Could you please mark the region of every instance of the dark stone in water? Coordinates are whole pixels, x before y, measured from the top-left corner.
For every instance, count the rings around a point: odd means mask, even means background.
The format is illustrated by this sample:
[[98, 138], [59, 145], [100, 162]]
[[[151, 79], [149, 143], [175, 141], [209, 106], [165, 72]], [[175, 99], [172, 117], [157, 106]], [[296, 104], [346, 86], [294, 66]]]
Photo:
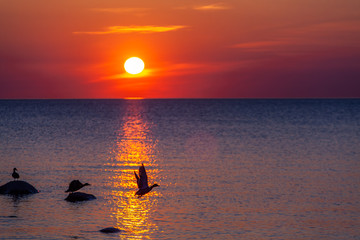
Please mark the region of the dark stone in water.
[[109, 227], [107, 228], [106, 228], [99, 230], [100, 232], [107, 233], [116, 233], [121, 232], [121, 230], [113, 227]]
[[94, 195], [81, 192], [73, 192], [75, 193], [70, 193], [65, 199], [65, 200], [70, 202], [85, 201], [97, 199], [96, 198]]
[[32, 194], [40, 192], [34, 187], [30, 184], [24, 181], [12, 181], [10, 182], [9, 182], [4, 185], [0, 186], [0, 194], [20, 195], [27, 194]]
[[0, 216], [0, 218], [16, 218], [18, 217], [14, 215], [11, 215], [7, 216]]

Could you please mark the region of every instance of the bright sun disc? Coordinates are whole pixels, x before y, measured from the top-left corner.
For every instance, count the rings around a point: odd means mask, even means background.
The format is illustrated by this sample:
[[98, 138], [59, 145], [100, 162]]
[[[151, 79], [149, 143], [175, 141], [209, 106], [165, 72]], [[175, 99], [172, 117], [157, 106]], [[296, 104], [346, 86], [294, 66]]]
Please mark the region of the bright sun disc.
[[142, 72], [145, 66], [144, 62], [139, 58], [137, 57], [132, 57], [128, 59], [127, 59], [124, 64], [125, 71], [131, 74], [138, 74]]

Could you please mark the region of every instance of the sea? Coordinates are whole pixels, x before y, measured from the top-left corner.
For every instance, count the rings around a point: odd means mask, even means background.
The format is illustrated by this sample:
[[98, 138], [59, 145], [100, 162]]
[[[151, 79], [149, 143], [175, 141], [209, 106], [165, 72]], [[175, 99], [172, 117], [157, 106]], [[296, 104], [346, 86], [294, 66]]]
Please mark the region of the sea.
[[[128, 99], [82, 99], [78, 100], [0, 100], [0, 186], [12, 180], [13, 167], [18, 169], [20, 179], [29, 183], [39, 190], [37, 194], [18, 196], [0, 195], [0, 239], [277, 239], [360, 239], [360, 99]], [[78, 191], [95, 195], [95, 200], [72, 203], [64, 200], [69, 183], [75, 179], [91, 184]], [[160, 186], [140, 198], [134, 195], [137, 190], [135, 174], [144, 163], [150, 185], [156, 183]], [[108, 227], [119, 228], [121, 232], [108, 234], [98, 231]]]

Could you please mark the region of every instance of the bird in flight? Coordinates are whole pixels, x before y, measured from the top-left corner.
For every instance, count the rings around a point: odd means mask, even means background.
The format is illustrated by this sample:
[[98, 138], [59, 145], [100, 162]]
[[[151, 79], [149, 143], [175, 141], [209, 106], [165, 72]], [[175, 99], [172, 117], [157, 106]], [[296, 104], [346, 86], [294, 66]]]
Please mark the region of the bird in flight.
[[149, 187], [148, 182], [148, 180], [145, 168], [143, 164], [139, 168], [139, 175], [134, 171], [135, 176], [137, 181], [137, 184], [139, 189], [135, 194], [136, 196], [137, 194], [139, 198], [144, 195], [151, 191], [154, 187], [158, 187], [160, 185], [156, 184], [156, 183]]

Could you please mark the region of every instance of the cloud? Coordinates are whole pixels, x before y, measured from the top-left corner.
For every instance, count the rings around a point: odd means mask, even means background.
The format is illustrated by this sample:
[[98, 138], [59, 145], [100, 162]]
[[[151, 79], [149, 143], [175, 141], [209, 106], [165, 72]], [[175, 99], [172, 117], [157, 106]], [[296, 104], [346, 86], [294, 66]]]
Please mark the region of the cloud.
[[133, 33], [155, 33], [173, 31], [177, 30], [188, 27], [186, 26], [180, 25], [162, 26], [158, 26], [149, 25], [145, 26], [115, 26], [107, 27], [104, 31], [84, 32], [86, 31], [74, 32], [72, 33], [77, 34], [84, 34], [99, 35], [112, 34]]
[[119, 74], [115, 74], [115, 75], [105, 77], [99, 80], [110, 80], [121, 79], [138, 78], [142, 78], [151, 76], [154, 71], [154, 69], [144, 69], [141, 73], [137, 74], [132, 74], [125, 72]]
[[240, 43], [233, 46], [233, 47], [238, 48], [260, 48], [272, 46], [276, 46], [284, 44], [286, 42], [278, 41], [253, 41], [255, 42]]
[[287, 46], [291, 44], [292, 43], [288, 40], [273, 40], [269, 41], [257, 41], [241, 43], [236, 44], [231, 47], [236, 48], [242, 49], [248, 51], [262, 51], [273, 50], [274, 48]]
[[302, 34], [310, 32], [340, 32], [359, 32], [360, 30], [360, 21], [358, 20], [347, 20], [342, 21], [331, 21], [327, 22], [315, 23], [303, 26], [293, 29], [294, 33]]
[[220, 3], [216, 3], [214, 4], [210, 4], [208, 5], [196, 6], [192, 8], [195, 10], [207, 11], [212, 10], [225, 10], [230, 9], [230, 7], [225, 5], [226, 4]]
[[152, 9], [148, 8], [92, 8], [89, 10], [99, 12], [117, 13], [141, 13], [146, 12]]
[[191, 63], [172, 63], [165, 65], [160, 69], [153, 69], [152, 76], [180, 76], [189, 75], [206, 74], [227, 71], [230, 69], [237, 68], [245, 64], [243, 60], [242, 62], [213, 62]]
[[217, 62], [193, 63], [171, 63], [165, 64], [159, 68], [150, 68], [144, 69], [144, 71], [139, 74], [135, 74], [135, 75], [124, 72], [116, 74], [109, 76], [105, 76], [101, 78], [94, 80], [94, 82], [103, 81], [109, 81], [119, 79], [143, 78], [154, 77], [184, 76], [189, 75], [193, 75], [211, 73], [227, 71], [230, 69], [238, 68], [239, 66], [243, 66], [247, 63], [244, 61], [240, 62], [225, 62], [221, 63]]
[[294, 54], [316, 52], [322, 49], [323, 50], [331, 48], [339, 48], [343, 47], [350, 48], [358, 48], [360, 25], [359, 26], [360, 21], [340, 21], [336, 22], [325, 22], [303, 25], [296, 27], [286, 28], [278, 30], [277, 35], [281, 36], [281, 37], [269, 40], [242, 42], [231, 46], [231, 47], [240, 49], [249, 52], [272, 51], [278, 53], [283, 53]]

